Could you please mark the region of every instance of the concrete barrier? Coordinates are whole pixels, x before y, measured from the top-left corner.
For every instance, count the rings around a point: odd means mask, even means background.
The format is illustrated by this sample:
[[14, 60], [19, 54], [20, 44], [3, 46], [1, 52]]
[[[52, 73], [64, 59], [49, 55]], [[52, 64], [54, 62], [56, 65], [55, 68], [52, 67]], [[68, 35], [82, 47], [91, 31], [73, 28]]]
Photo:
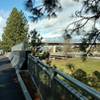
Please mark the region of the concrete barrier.
[[11, 50], [12, 50], [9, 56], [9, 58], [13, 67], [15, 67], [17, 69], [27, 69], [27, 54], [30, 52], [26, 50], [27, 48], [25, 43], [21, 43], [19, 44], [18, 44], [14, 46], [13, 46]]

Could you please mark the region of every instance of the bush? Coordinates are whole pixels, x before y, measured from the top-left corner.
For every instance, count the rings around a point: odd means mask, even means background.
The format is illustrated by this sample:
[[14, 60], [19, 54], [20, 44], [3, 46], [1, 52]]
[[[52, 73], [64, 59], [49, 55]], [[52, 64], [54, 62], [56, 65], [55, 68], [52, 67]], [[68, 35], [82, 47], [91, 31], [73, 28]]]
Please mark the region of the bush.
[[100, 80], [100, 72], [98, 71], [94, 71], [93, 74], [96, 78]]
[[72, 75], [75, 69], [75, 65], [73, 64], [68, 64], [66, 65], [67, 67], [71, 72]]
[[75, 78], [82, 82], [87, 83], [87, 73], [81, 69], [78, 69], [71, 75], [75, 77], [73, 78]]
[[43, 54], [41, 54], [41, 59], [45, 59], [50, 57], [50, 53], [48, 52], [43, 52]]

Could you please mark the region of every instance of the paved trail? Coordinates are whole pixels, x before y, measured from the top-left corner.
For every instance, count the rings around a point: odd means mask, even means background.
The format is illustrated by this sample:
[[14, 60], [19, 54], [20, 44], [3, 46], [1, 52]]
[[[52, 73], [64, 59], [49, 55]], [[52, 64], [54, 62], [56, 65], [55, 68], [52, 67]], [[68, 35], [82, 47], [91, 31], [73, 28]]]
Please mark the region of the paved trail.
[[19, 84], [18, 81], [15, 71], [14, 67], [13, 69], [10, 62], [8, 58], [6, 57], [0, 56], [0, 100], [25, 100], [24, 96], [22, 92]]

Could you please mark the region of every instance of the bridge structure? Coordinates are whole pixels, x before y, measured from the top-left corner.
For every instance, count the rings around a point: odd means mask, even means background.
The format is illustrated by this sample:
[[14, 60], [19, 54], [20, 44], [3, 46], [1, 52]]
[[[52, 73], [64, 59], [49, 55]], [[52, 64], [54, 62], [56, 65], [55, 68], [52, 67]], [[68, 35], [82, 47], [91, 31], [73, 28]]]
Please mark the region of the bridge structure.
[[[1, 99], [0, 100], [12, 100], [16, 99], [14, 100], [100, 100], [100, 92], [99, 92], [83, 83], [66, 74], [66, 75], [60, 71], [45, 64], [42, 61], [35, 57], [31, 55], [29, 51], [25, 49], [25, 48], [24, 44], [20, 44], [15, 46], [12, 48], [12, 51], [9, 57], [8, 64], [10, 64], [9, 67], [5, 69], [2, 70], [1, 73], [4, 72], [3, 76], [5, 76], [4, 80], [4, 84], [5, 84], [7, 80], [11, 80], [11, 84], [9, 88], [8, 86], [7, 89], [0, 89], [0, 97], [6, 93], [7, 91], [9, 99], [8, 97], [8, 99], [5, 97], [4, 99], [0, 98]], [[8, 65], [6, 65], [7, 60], [6, 59], [4, 63], [0, 58], [0, 63], [2, 64], [3, 62], [6, 67], [8, 66]], [[6, 80], [6, 76], [9, 76], [9, 79]], [[8, 71], [8, 75], [6, 75], [5, 71]], [[2, 76], [1, 75], [0, 78], [0, 82], [2, 78]], [[14, 81], [13, 78], [13, 74], [14, 76]], [[12, 89], [12, 92], [9, 91]], [[16, 86], [17, 83], [17, 88]], [[11, 94], [14, 93], [16, 94]], [[2, 92], [3, 90], [4, 92]]]

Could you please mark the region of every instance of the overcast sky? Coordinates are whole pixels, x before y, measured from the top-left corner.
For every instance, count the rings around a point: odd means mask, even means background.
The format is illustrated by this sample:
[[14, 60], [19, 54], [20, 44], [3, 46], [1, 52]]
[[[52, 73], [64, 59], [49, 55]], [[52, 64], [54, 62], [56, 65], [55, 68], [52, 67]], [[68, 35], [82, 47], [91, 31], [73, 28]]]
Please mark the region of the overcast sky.
[[[50, 38], [55, 37], [59, 37], [63, 34], [64, 30], [68, 24], [72, 21], [74, 20], [71, 17], [72, 14], [75, 14], [73, 13], [81, 7], [82, 6], [78, 3], [74, 2], [71, 0], [60, 0], [63, 10], [60, 12], [59, 13], [57, 18], [55, 18], [47, 19], [47, 18], [42, 20], [37, 23], [34, 23], [32, 22], [28, 19], [29, 23], [29, 30], [33, 30], [35, 28], [40, 32], [42, 36], [47, 38], [48, 37]], [[0, 3], [0, 38], [3, 32], [3, 28], [6, 24], [7, 17], [8, 17], [10, 13], [13, 8], [14, 7], [15, 7], [20, 10], [24, 10], [22, 11], [24, 12], [26, 17], [29, 18], [28, 17], [29, 13], [25, 11], [24, 1], [26, 0], [13, 0], [13, 3], [12, 0], [2, 0]]]

